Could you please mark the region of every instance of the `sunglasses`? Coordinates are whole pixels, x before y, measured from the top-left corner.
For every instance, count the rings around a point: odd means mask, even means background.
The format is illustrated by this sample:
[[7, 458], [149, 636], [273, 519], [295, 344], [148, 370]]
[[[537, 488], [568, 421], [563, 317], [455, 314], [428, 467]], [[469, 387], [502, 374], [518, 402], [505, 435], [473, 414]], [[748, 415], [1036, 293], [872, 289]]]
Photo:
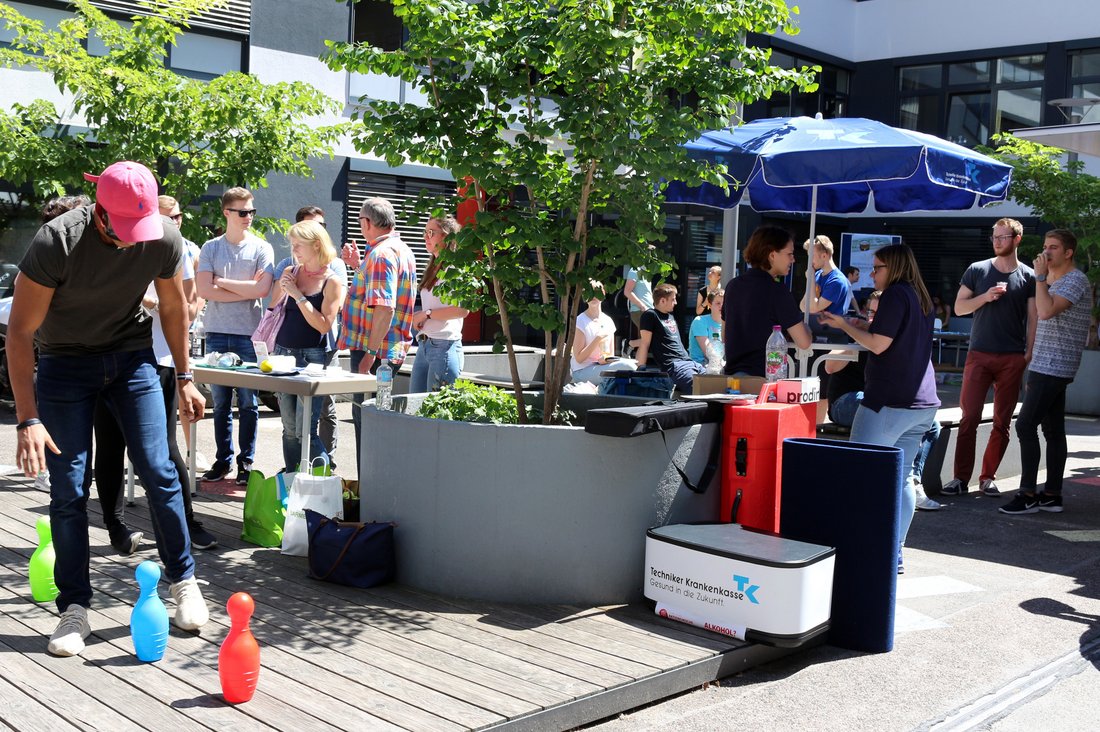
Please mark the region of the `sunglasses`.
[[169, 216], [169, 218], [178, 224], [183, 220], [184, 216], [182, 213], [178, 213]]
[[256, 215], [257, 211], [258, 210], [254, 208], [250, 209], [240, 209], [228, 208], [224, 210], [235, 212], [241, 218], [245, 218]]

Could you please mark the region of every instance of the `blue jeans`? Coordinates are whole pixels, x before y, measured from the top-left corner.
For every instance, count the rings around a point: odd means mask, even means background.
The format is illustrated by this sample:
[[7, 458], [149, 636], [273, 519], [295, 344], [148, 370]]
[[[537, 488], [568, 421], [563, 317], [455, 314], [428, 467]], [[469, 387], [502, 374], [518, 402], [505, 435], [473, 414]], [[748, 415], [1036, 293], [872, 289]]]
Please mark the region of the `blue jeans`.
[[[304, 398], [280, 392], [278, 398], [283, 429], [282, 438], [282, 447], [286, 472], [295, 472], [301, 458], [301, 421], [299, 417], [299, 410]], [[297, 368], [303, 367], [309, 363], [328, 365], [334, 353], [321, 347], [307, 348], [289, 348], [276, 344], [274, 354], [294, 356]], [[313, 397], [311, 401], [311, 417], [309, 430], [310, 450], [310, 460], [321, 457], [328, 461], [329, 457], [319, 436], [319, 425], [322, 409], [323, 397]]]
[[412, 369], [410, 388], [410, 393], [420, 393], [439, 390], [443, 385], [454, 384], [463, 369], [463, 350], [461, 340], [453, 340], [427, 338], [417, 340], [418, 347]]
[[903, 545], [914, 514], [916, 499], [912, 476], [912, 469], [922, 437], [930, 428], [936, 416], [937, 408], [910, 409], [883, 407], [877, 413], [861, 404], [857, 411], [851, 428], [850, 441], [870, 444], [899, 447], [903, 452], [903, 470], [901, 491], [900, 526], [901, 545]]
[[[239, 445], [238, 464], [252, 464], [254, 457], [259, 414], [256, 390], [213, 385], [209, 388], [213, 398], [213, 418], [217, 460], [232, 463], [233, 453], [233, 427], [232, 404], [234, 390], [236, 391], [239, 416]], [[206, 352], [235, 353], [244, 361], [255, 361], [255, 353], [250, 336], [220, 333], [206, 333]]]
[[179, 475], [168, 454], [164, 397], [151, 349], [87, 356], [40, 356], [36, 388], [39, 415], [62, 454], [45, 451], [51, 486], [50, 515], [56, 558], [54, 576], [60, 593], [55, 603], [62, 613], [71, 605], [90, 606], [92, 594], [89, 572], [89, 541], [87, 507], [90, 472], [87, 468], [92, 449], [92, 428], [97, 398], [102, 397], [114, 415], [130, 448], [130, 457], [146, 491], [160, 558], [170, 583], [191, 577], [194, 572]]
[[835, 400], [830, 402], [828, 408], [828, 414], [830, 419], [836, 424], [846, 427], [852, 427], [856, 412], [863, 398], [864, 391], [858, 391], [856, 392], [847, 392]]
[[1074, 380], [1028, 371], [1022, 406], [1016, 421], [1016, 431], [1020, 443], [1021, 467], [1020, 491], [1024, 493], [1035, 494], [1037, 487], [1037, 474], [1041, 456], [1038, 429], [1041, 425], [1045, 439], [1047, 452], [1046, 461], [1047, 472], [1044, 492], [1051, 495], [1062, 495], [1065, 465], [1067, 457], [1067, 441], [1065, 429], [1065, 395], [1067, 387]]
[[932, 424], [922, 437], [919, 444], [916, 457], [912, 466], [912, 472], [916, 482], [922, 483], [923, 471], [928, 457], [935, 443], [938, 439], [942, 430], [942, 426], [937, 419], [933, 419]]

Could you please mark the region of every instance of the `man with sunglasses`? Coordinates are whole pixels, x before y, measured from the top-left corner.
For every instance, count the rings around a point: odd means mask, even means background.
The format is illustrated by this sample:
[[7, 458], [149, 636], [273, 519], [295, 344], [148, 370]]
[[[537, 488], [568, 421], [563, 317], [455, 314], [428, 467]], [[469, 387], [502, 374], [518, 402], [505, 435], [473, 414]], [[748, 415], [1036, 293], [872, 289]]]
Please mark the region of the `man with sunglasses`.
[[962, 415], [957, 434], [952, 479], [943, 486], [942, 492], [947, 495], [965, 494], [974, 468], [977, 431], [990, 385], [994, 395], [993, 428], [983, 456], [978, 488], [985, 495], [996, 496], [1001, 492], [993, 479], [1010, 442], [1010, 426], [1020, 392], [1024, 373], [1030, 360], [1037, 321], [1035, 272], [1017, 259], [1017, 250], [1023, 234], [1022, 224], [1014, 219], [1002, 218], [994, 224], [990, 238], [995, 256], [972, 264], [963, 275], [955, 303], [955, 315], [960, 316], [974, 315], [969, 348], [965, 363], [960, 403]]
[[[256, 212], [252, 193], [245, 188], [232, 187], [221, 196], [222, 212], [226, 219], [225, 234], [202, 245], [196, 278], [199, 295], [208, 301], [204, 318], [207, 352], [235, 353], [244, 361], [256, 361], [251, 337], [262, 316], [264, 301], [272, 287], [274, 258], [272, 246], [250, 231]], [[229, 474], [233, 457], [232, 408], [233, 394], [236, 390], [239, 424], [236, 484], [246, 486], [254, 457], [258, 422], [258, 399], [256, 390], [213, 385], [211, 389], [214, 402], [213, 417], [217, 452], [214, 464], [201, 478], [205, 481], [220, 481]]]
[[[171, 353], [179, 369], [175, 382], [181, 404], [192, 419], [201, 419], [205, 404], [192, 382], [186, 340], [187, 314], [182, 285], [182, 242], [179, 232], [157, 212], [157, 184], [151, 172], [141, 164], [125, 161], [110, 165], [100, 176], [84, 176], [96, 185], [96, 204], [70, 210], [38, 230], [19, 268], [8, 331], [8, 357], [17, 413], [17, 464], [29, 478], [48, 468], [50, 475], [50, 520], [57, 557], [54, 572], [60, 621], [47, 646], [51, 655], [70, 656], [82, 653], [90, 628], [87, 611], [93, 595], [89, 572], [88, 490], [93, 417], [97, 399], [102, 396], [121, 427], [148, 498], [160, 555], [177, 607], [173, 622], [182, 629], [196, 630], [208, 621], [208, 610], [197, 582], [185, 518], [179, 476], [169, 458], [164, 400], [153, 356], [150, 318], [142, 317], [141, 302], [151, 280], [160, 303], [157, 311]], [[35, 384], [33, 350], [36, 337], [41, 354]]]

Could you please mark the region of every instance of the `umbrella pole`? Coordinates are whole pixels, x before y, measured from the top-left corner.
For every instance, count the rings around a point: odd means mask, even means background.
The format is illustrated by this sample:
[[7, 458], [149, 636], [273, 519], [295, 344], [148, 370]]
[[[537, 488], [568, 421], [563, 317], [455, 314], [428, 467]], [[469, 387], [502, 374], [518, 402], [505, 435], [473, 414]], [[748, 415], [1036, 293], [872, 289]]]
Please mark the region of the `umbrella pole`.
[[[804, 297], [804, 324], [810, 329], [809, 321], [811, 316], [812, 296], [814, 284], [814, 270], [812, 264], [814, 249], [813, 243], [816, 235], [816, 222], [818, 195], [818, 185], [814, 184], [811, 188], [811, 200], [809, 240], [811, 244], [807, 253], [808, 257], [806, 272], [806, 287]], [[799, 376], [803, 378], [809, 376], [809, 360], [813, 350], [796, 349], [796, 355], [799, 365]]]

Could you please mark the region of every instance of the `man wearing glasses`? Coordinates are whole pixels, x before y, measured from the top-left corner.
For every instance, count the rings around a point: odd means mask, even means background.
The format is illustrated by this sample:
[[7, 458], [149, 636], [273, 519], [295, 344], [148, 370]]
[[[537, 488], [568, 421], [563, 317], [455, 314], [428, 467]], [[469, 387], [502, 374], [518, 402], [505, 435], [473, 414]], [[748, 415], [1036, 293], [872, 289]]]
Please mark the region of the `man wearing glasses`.
[[[138, 317], [149, 281], [154, 283], [165, 340], [179, 370], [173, 383], [186, 414], [200, 420], [205, 405], [191, 378], [186, 341], [187, 315], [182, 286], [182, 244], [180, 233], [158, 214], [156, 181], [149, 169], [139, 163], [124, 161], [110, 165], [100, 176], [84, 175], [96, 185], [96, 204], [70, 210], [40, 228], [20, 265], [8, 331], [8, 354], [17, 414], [17, 463], [28, 478], [48, 468], [50, 476], [49, 512], [57, 558], [54, 571], [60, 620], [47, 646], [52, 655], [71, 656], [81, 653], [90, 630], [88, 610], [93, 595], [89, 572], [88, 491], [85, 476], [92, 445], [92, 422], [97, 399], [103, 397], [121, 427], [150, 504], [160, 555], [177, 607], [173, 622], [182, 629], [196, 630], [208, 621], [208, 610], [197, 582], [177, 469], [169, 460], [164, 400], [155, 367], [149, 318]], [[36, 337], [41, 354], [35, 384], [33, 350]]]
[[992, 385], [994, 392], [993, 428], [984, 453], [979, 480], [979, 488], [983, 494], [993, 496], [1000, 494], [994, 478], [1009, 443], [1011, 420], [1018, 400], [1024, 372], [1031, 357], [1037, 321], [1035, 296], [1036, 284], [1034, 270], [1017, 259], [1017, 249], [1023, 233], [1022, 225], [1014, 219], [1002, 218], [995, 223], [990, 237], [995, 257], [972, 264], [963, 275], [955, 303], [955, 315], [961, 316], [973, 315], [970, 344], [965, 364], [960, 402], [962, 416], [957, 437], [952, 479], [943, 486], [942, 493], [952, 495], [966, 493], [974, 469], [977, 427], [982, 415], [988, 389]]
[[[356, 270], [346, 298], [341, 318], [342, 328], [338, 347], [350, 349], [350, 366], [354, 372], [374, 374], [381, 360], [386, 358], [395, 372], [403, 362], [412, 338], [412, 316], [415, 304], [417, 288], [416, 262], [413, 254], [395, 229], [396, 221], [394, 208], [387, 199], [369, 198], [362, 205], [358, 220], [367, 246], [366, 258], [361, 263], [358, 248], [351, 244], [345, 244], [342, 253], [345, 264]], [[353, 421], [355, 426], [357, 470], [361, 462], [361, 410], [353, 409]], [[356, 403], [361, 403], [365, 395], [357, 394], [352, 396]]]
[[[204, 318], [207, 352], [235, 353], [244, 361], [256, 361], [251, 336], [261, 320], [263, 302], [273, 285], [273, 248], [249, 230], [256, 213], [252, 193], [245, 188], [235, 187], [224, 192], [221, 201], [223, 214], [226, 218], [225, 234], [202, 245], [196, 279], [199, 296], [208, 301]], [[214, 403], [213, 416], [217, 452], [214, 464], [201, 478], [205, 481], [220, 481], [230, 473], [233, 458], [232, 405], [234, 387], [211, 386]], [[252, 389], [236, 388], [240, 424], [239, 428], [236, 484], [246, 486], [254, 457], [258, 420], [257, 393]]]

